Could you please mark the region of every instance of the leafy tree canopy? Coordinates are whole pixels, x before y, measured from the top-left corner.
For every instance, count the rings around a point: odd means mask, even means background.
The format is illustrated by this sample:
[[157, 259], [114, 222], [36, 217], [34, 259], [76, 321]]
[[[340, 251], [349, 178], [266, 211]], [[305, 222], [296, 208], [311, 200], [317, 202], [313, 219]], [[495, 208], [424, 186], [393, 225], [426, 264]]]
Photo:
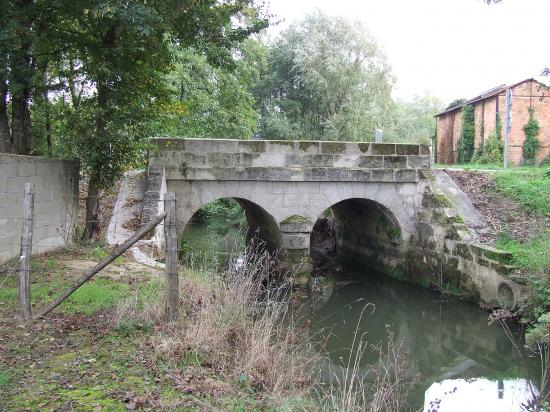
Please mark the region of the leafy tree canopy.
[[326, 16], [319, 11], [288, 28], [270, 50], [267, 75], [263, 77], [256, 91], [261, 118], [258, 136], [265, 138], [289, 138], [366, 140], [374, 138], [374, 128], [390, 126], [393, 106], [391, 91], [394, 82], [388, 63], [375, 42], [361, 23], [348, 21], [342, 18]]

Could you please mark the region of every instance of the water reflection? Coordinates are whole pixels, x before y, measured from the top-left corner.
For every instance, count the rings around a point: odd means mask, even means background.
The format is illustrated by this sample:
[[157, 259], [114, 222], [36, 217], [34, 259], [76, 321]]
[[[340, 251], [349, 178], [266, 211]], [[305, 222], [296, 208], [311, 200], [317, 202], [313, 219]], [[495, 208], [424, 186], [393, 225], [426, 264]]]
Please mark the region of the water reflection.
[[[366, 333], [366, 339], [373, 344], [386, 341], [386, 325], [390, 325], [398, 342], [403, 342], [403, 347], [408, 354], [407, 376], [411, 377], [420, 374], [419, 384], [413, 395], [413, 401], [418, 407], [422, 405], [423, 392], [434, 382], [452, 378], [473, 377], [515, 377], [521, 375], [513, 346], [501, 328], [496, 325], [488, 325], [488, 314], [474, 305], [423, 288], [397, 281], [374, 272], [361, 272], [345, 269], [341, 278], [334, 286], [331, 294], [316, 287], [308, 301], [311, 312], [311, 332], [318, 335], [329, 355], [331, 365], [325, 365], [326, 379], [346, 365], [356, 329], [361, 333]], [[368, 349], [359, 362], [363, 373], [368, 372], [368, 365], [378, 361], [378, 351]]]

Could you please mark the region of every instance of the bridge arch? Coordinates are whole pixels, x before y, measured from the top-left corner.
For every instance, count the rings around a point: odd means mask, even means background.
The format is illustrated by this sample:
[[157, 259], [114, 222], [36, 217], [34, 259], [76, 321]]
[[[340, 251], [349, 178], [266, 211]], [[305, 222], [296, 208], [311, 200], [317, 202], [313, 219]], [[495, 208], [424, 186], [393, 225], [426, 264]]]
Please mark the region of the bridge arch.
[[[236, 190], [180, 190], [176, 191], [177, 203], [182, 206], [177, 208], [177, 218], [178, 236], [181, 237], [188, 224], [196, 213], [203, 207], [212, 202], [222, 199], [232, 199], [237, 202], [244, 212], [248, 226], [247, 233], [247, 240], [250, 240], [253, 236], [257, 236], [266, 243], [267, 250], [273, 250], [279, 249], [282, 245], [281, 234], [276, 220], [266, 208], [269, 205], [262, 204], [261, 199], [251, 199], [243, 197], [243, 193], [237, 186]], [[169, 185], [168, 190], [173, 190]]]
[[398, 220], [392, 211], [382, 204], [370, 199], [352, 197], [338, 202], [328, 207], [324, 213], [320, 215], [315, 224], [311, 233], [310, 250], [311, 256], [314, 261], [322, 258], [324, 253], [331, 252], [337, 260], [355, 262], [381, 269], [392, 268], [401, 257], [404, 249], [404, 238], [406, 238]]

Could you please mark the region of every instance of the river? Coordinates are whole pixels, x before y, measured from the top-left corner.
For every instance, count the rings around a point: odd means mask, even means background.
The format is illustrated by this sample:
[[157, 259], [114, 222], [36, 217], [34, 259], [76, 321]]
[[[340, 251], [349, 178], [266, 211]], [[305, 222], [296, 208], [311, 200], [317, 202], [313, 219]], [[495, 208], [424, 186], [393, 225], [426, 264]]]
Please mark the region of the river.
[[[387, 345], [388, 331], [393, 332], [393, 341], [406, 355], [405, 376], [416, 381], [407, 398], [413, 411], [423, 407], [425, 391], [434, 383], [446, 380], [467, 379], [466, 383], [472, 383], [475, 379], [486, 378], [490, 386], [494, 382], [495, 398], [503, 383], [518, 378], [526, 378], [515, 349], [501, 326], [497, 324], [489, 325], [488, 312], [471, 303], [418, 286], [398, 281], [374, 271], [362, 268], [338, 266], [338, 270], [320, 277], [313, 277], [310, 286], [302, 291], [301, 311], [309, 321], [310, 331], [325, 359], [319, 367], [323, 381], [330, 382], [343, 377], [351, 355], [353, 361], [356, 352], [349, 353], [351, 348], [357, 349], [358, 336], [362, 336], [369, 344], [357, 363], [357, 371], [369, 377], [369, 365], [376, 365], [380, 353], [369, 345]], [[210, 260], [214, 256], [226, 261], [229, 255], [237, 253], [244, 245], [244, 232], [231, 229], [216, 234], [202, 225], [193, 224], [184, 235], [188, 249], [197, 253], [206, 250]], [[513, 325], [512, 329], [518, 338], [522, 335], [519, 328]]]

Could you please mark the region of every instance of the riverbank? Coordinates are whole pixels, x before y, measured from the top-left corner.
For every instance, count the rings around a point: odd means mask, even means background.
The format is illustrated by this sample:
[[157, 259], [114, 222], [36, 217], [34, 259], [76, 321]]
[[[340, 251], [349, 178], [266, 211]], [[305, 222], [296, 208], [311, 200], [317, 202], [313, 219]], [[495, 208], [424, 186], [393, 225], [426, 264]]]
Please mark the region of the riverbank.
[[480, 171], [448, 170], [449, 174], [466, 194], [488, 223], [488, 230], [478, 235], [481, 241], [512, 253], [517, 270], [514, 275], [530, 292], [530, 297], [519, 312], [527, 319], [537, 318], [550, 310], [550, 246], [550, 168], [538, 168], [532, 167], [515, 169], [494, 171], [490, 173]]
[[[239, 271], [223, 274], [185, 269], [181, 274], [181, 311], [178, 321], [167, 324], [163, 321], [163, 286], [162, 273], [134, 262], [131, 257], [123, 256], [113, 266], [85, 285], [46, 319], [25, 324], [17, 320], [16, 266], [13, 262], [0, 266], [2, 286], [0, 292], [0, 397], [4, 410], [105, 410], [112, 411], [137, 410], [360, 410], [360, 403], [375, 396], [379, 406], [373, 410], [387, 410], [387, 405], [396, 400], [403, 402], [405, 380], [381, 375], [378, 384], [381, 390], [375, 390], [374, 385], [361, 391], [345, 392], [356, 376], [344, 381], [330, 393], [324, 393], [319, 385], [314, 364], [320, 360], [319, 352], [311, 350], [312, 343], [307, 334], [307, 324], [289, 317], [293, 298], [292, 290], [284, 285], [267, 289], [265, 280], [271, 265], [269, 257], [251, 256]], [[77, 246], [34, 257], [32, 268], [32, 302], [34, 310], [48, 303], [78, 275], [77, 268], [85, 269], [104, 257], [107, 250], [95, 244]]]

